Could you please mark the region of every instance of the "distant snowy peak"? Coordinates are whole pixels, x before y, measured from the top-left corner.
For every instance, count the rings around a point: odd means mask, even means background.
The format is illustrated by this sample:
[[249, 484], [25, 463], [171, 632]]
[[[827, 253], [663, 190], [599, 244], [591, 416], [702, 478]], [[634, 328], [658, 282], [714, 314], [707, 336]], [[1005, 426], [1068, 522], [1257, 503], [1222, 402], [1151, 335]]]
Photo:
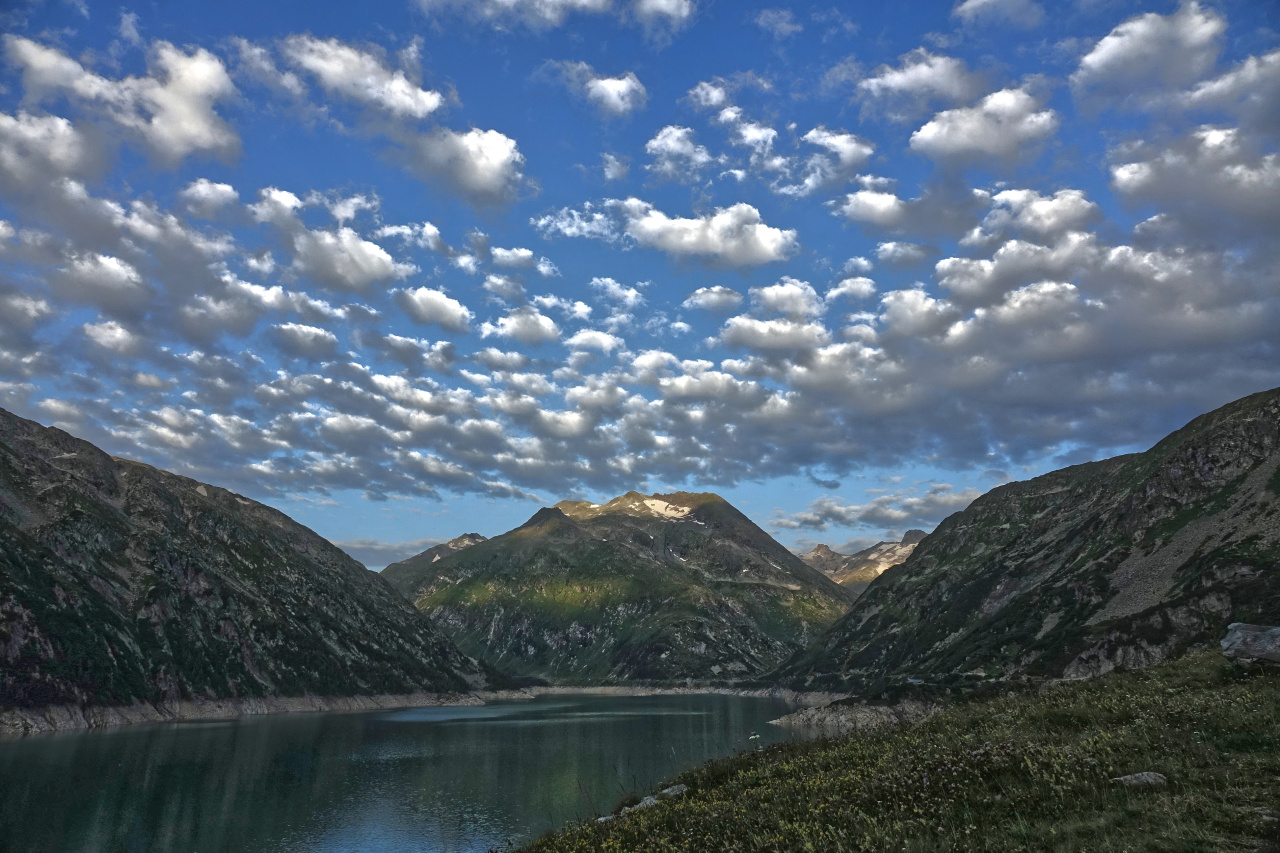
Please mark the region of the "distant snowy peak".
[[802, 561], [844, 586], [854, 589], [860, 593], [872, 581], [889, 568], [905, 561], [927, 534], [923, 531], [914, 529], [907, 532], [899, 542], [884, 541], [851, 555], [845, 555], [835, 551], [822, 543], [812, 550], [799, 556]]

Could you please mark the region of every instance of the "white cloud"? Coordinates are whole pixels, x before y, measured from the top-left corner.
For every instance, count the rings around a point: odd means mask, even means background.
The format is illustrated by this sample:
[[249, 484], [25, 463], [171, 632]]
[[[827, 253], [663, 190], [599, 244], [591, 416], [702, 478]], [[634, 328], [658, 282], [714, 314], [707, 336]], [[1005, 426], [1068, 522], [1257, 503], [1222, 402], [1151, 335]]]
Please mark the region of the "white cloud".
[[560, 329], [556, 323], [530, 306], [525, 306], [511, 311], [494, 323], [484, 323], [481, 327], [481, 337], [489, 337], [493, 335], [510, 338], [531, 346], [558, 340], [560, 336]]
[[902, 492], [878, 496], [863, 504], [851, 504], [838, 497], [824, 496], [813, 501], [806, 510], [773, 520], [774, 525], [790, 529], [802, 528], [826, 531], [830, 526], [843, 527], [863, 527], [904, 529], [915, 527], [932, 528], [944, 518], [965, 508], [983, 493], [973, 488], [959, 490], [949, 484], [931, 484], [924, 494], [918, 495]]
[[722, 286], [700, 287], [691, 293], [681, 305], [686, 308], [698, 308], [713, 311], [727, 311], [732, 310], [742, 303], [743, 297], [740, 293], [730, 288]]
[[895, 266], [911, 266], [921, 263], [933, 250], [929, 247], [914, 243], [902, 241], [890, 241], [877, 244], [877, 259], [880, 263]]
[[893, 193], [863, 189], [847, 195], [836, 207], [838, 213], [854, 221], [865, 222], [884, 228], [896, 228], [904, 222], [907, 216], [908, 204]]
[[465, 332], [474, 316], [472, 312], [455, 299], [438, 290], [422, 287], [411, 290], [400, 290], [394, 292], [399, 305], [409, 316], [420, 323], [435, 324], [450, 331]]
[[961, 314], [949, 301], [932, 298], [921, 289], [891, 291], [880, 300], [883, 308], [880, 319], [887, 329], [907, 337], [935, 336], [943, 333]]
[[935, 54], [924, 48], [918, 48], [900, 57], [900, 66], [881, 65], [871, 74], [857, 83], [857, 93], [870, 108], [882, 107], [889, 118], [898, 121], [911, 119], [923, 112], [930, 102], [960, 103], [969, 101], [976, 97], [983, 85], [980, 75], [970, 72], [963, 61], [952, 57]]
[[1044, 9], [1034, 0], [963, 0], [952, 12], [953, 16], [961, 19], [965, 24], [997, 24], [1006, 23], [1025, 28], [1037, 26], [1044, 19]]
[[1202, 81], [1190, 89], [1171, 96], [1163, 102], [1183, 109], [1223, 112], [1239, 116], [1242, 121], [1242, 129], [1259, 130], [1273, 134], [1280, 134], [1280, 49], [1261, 56], [1249, 56], [1232, 69], [1216, 78]]
[[1145, 96], [1153, 90], [1170, 89], [1196, 82], [1212, 69], [1221, 47], [1221, 38], [1226, 28], [1226, 20], [1211, 9], [1203, 9], [1198, 2], [1188, 2], [1170, 16], [1149, 12], [1130, 19], [1117, 26], [1085, 55], [1069, 79], [1077, 95], [1116, 100]]
[[612, 0], [417, 0], [419, 7], [428, 14], [451, 9], [460, 10], [474, 17], [499, 27], [505, 27], [513, 23], [521, 23], [531, 27], [541, 29], [561, 26], [571, 13], [602, 13], [612, 9]]
[[694, 142], [694, 132], [691, 128], [673, 125], [667, 125], [645, 144], [645, 151], [654, 160], [646, 168], [655, 173], [671, 179], [693, 181], [698, 179], [701, 169], [715, 161], [708, 149]]
[[943, 111], [914, 133], [910, 140], [910, 148], [937, 160], [962, 160], [985, 156], [1008, 159], [1018, 156], [1028, 148], [1044, 141], [1055, 133], [1059, 125], [1057, 113], [1051, 109], [1043, 109], [1040, 101], [1022, 89], [1005, 89], [986, 96], [976, 106]]
[[179, 198], [191, 214], [204, 218], [213, 218], [223, 209], [238, 202], [239, 198], [238, 192], [230, 184], [213, 182], [205, 178], [200, 178], [190, 184], [179, 193]]
[[761, 320], [744, 315], [730, 318], [720, 333], [719, 340], [724, 345], [768, 352], [811, 349], [829, 343], [830, 335], [820, 323], [793, 319]]
[[825, 305], [809, 282], [801, 281], [791, 277], [784, 276], [779, 282], [768, 286], [751, 288], [749, 292], [754, 306], [783, 314], [793, 319], [817, 316], [824, 312]]
[[365, 240], [351, 228], [345, 226], [335, 230], [311, 230], [299, 227], [292, 231], [292, 246], [294, 254], [293, 268], [298, 274], [306, 276], [323, 285], [342, 291], [362, 293], [367, 291], [373, 284], [402, 278], [418, 270], [415, 266], [396, 262], [391, 255], [375, 243]]
[[874, 295], [877, 289], [874, 281], [866, 277], [849, 277], [839, 281], [831, 287], [825, 295], [824, 300], [829, 304], [839, 298], [846, 297], [858, 299], [863, 299]]
[[409, 244], [444, 254], [448, 254], [450, 249], [443, 239], [438, 227], [429, 221], [415, 224], [382, 226], [371, 235], [378, 239], [384, 239], [390, 237], [396, 237]]
[[753, 19], [756, 25], [773, 36], [778, 41], [795, 35], [803, 31], [803, 25], [797, 23], [791, 10], [784, 8], [772, 8], [761, 10]]
[[463, 133], [446, 128], [440, 129], [406, 141], [411, 168], [444, 184], [475, 205], [491, 205], [510, 200], [524, 181], [525, 157], [512, 138], [496, 131], [483, 131], [473, 128]]
[[141, 338], [117, 321], [102, 321], [94, 324], [85, 324], [82, 328], [86, 336], [96, 345], [121, 355], [133, 354], [141, 345]]
[[633, 0], [632, 13], [645, 28], [652, 33], [673, 32], [687, 26], [696, 15], [697, 7], [694, 0]]
[[610, 355], [615, 349], [625, 350], [625, 341], [621, 338], [603, 331], [591, 329], [582, 329], [567, 339], [564, 344], [573, 349], [594, 349]]
[[628, 310], [633, 309], [644, 303], [645, 299], [636, 287], [626, 286], [609, 277], [595, 277], [590, 283], [592, 289], [599, 291], [606, 299]]
[[22, 70], [27, 96], [35, 101], [58, 92], [101, 111], [120, 126], [138, 134], [162, 161], [176, 162], [193, 153], [205, 153], [227, 158], [239, 152], [240, 139], [215, 110], [215, 105], [234, 96], [237, 91], [220, 59], [202, 47], [189, 54], [164, 41], [153, 43], [148, 62], [152, 76], [111, 80], [85, 70], [78, 62], [59, 51], [19, 36], [5, 35], [4, 42], [8, 59]]
[[617, 223], [611, 215], [592, 203], [587, 201], [581, 211], [565, 208], [553, 213], [531, 219], [530, 223], [546, 236], [556, 235], [573, 238], [583, 238], [598, 239], [610, 242], [617, 240], [620, 236]]
[[149, 301], [152, 293], [138, 269], [126, 260], [110, 255], [95, 253], [84, 253], [71, 256], [68, 264], [50, 279], [55, 291], [64, 298], [74, 302], [93, 304], [105, 312], [132, 315], [140, 313]]
[[440, 181], [473, 204], [486, 205], [506, 202], [514, 195], [524, 181], [522, 170], [525, 160], [515, 140], [497, 131], [472, 129], [464, 133], [442, 128], [407, 141], [410, 166], [426, 176]]
[[424, 119], [443, 106], [444, 98], [440, 93], [423, 89], [409, 81], [404, 71], [388, 69], [377, 56], [359, 50], [335, 38], [323, 40], [308, 36], [292, 36], [284, 41], [283, 52], [290, 62], [314, 75], [325, 90], [366, 106], [377, 108], [396, 118]]
[[529, 268], [534, 266], [537, 260], [532, 250], [521, 247], [508, 249], [504, 248], [495, 248], [491, 250], [492, 261], [496, 266], [512, 268]]
[[802, 180], [797, 184], [781, 185], [775, 188], [781, 194], [796, 197], [805, 197], [822, 188], [852, 179], [858, 168], [868, 160], [875, 149], [873, 144], [853, 134], [828, 130], [820, 124], [806, 133], [802, 138], [807, 143], [828, 150], [834, 157], [816, 153], [806, 161]]
[[278, 347], [288, 354], [305, 358], [321, 358], [335, 354], [338, 341], [336, 335], [325, 329], [299, 323], [285, 323], [271, 326], [272, 335]]
[[632, 198], [616, 204], [625, 221], [625, 232], [639, 244], [657, 249], [677, 258], [691, 257], [705, 259], [714, 264], [733, 267], [753, 266], [785, 260], [798, 249], [797, 231], [771, 227], [764, 223], [757, 208], [745, 203], [739, 203], [698, 218], [672, 218], [649, 203]]
[[688, 91], [687, 96], [694, 105], [701, 109], [720, 109], [728, 104], [728, 92], [723, 85], [706, 81], [701, 81]]
[[82, 133], [67, 119], [56, 116], [34, 116], [20, 111], [15, 117], [0, 112], [0, 183], [25, 187], [40, 186], [57, 178], [84, 174], [93, 164], [93, 153]]
[[520, 303], [525, 301], [526, 293], [522, 284], [511, 277], [492, 273], [486, 276], [482, 284], [483, 289], [497, 297], [508, 302]]
[[622, 116], [644, 107], [648, 98], [647, 91], [635, 73], [629, 71], [619, 76], [609, 77], [599, 74], [586, 62], [566, 62], [550, 63], [557, 70], [570, 89], [590, 102], [605, 113], [614, 116]]
[[610, 153], [603, 153], [601, 156], [601, 166], [604, 177], [606, 181], [614, 181], [623, 179], [627, 177], [630, 168], [627, 160]]

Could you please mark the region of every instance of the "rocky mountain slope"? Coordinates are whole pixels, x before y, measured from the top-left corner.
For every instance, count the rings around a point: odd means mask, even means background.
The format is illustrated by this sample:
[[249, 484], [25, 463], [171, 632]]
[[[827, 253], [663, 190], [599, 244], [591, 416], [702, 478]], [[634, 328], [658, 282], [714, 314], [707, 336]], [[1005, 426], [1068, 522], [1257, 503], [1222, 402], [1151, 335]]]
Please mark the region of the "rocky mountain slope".
[[[486, 541], [486, 537], [476, 533], [468, 533], [432, 547], [416, 555], [412, 559], [418, 562], [433, 563], [456, 552], [480, 543]], [[404, 561], [392, 564], [383, 569], [381, 575], [394, 586], [398, 586], [397, 580], [401, 573], [408, 571], [409, 562]]]
[[603, 505], [567, 501], [539, 511], [522, 527], [436, 561], [425, 554], [386, 568], [386, 577], [444, 628], [464, 650], [510, 672], [570, 683], [705, 681], [725, 681], [764, 674], [813, 640], [843, 613], [854, 596], [795, 557], [734, 507], [716, 495], [682, 493], [646, 496], [631, 492]]
[[906, 532], [899, 542], [883, 541], [850, 555], [840, 554], [822, 543], [810, 551], [799, 555], [802, 561], [858, 594], [862, 593], [868, 585], [890, 567], [904, 562], [926, 535], [924, 531], [912, 529]]
[[1279, 389], [1250, 396], [1194, 420], [1146, 452], [1070, 467], [1027, 481], [1000, 486], [944, 521], [904, 562], [880, 576], [818, 644], [779, 670], [778, 678], [791, 685], [874, 692], [909, 679], [929, 685], [1021, 676], [1079, 677], [1155, 663], [1200, 642], [1216, 642], [1229, 622], [1280, 623], [1280, 393]]
[[382, 579], [319, 536], [275, 510], [225, 490], [106, 454], [87, 442], [0, 410], [0, 706], [103, 705], [229, 697], [386, 694], [465, 690], [485, 683], [487, 669], [462, 653]]

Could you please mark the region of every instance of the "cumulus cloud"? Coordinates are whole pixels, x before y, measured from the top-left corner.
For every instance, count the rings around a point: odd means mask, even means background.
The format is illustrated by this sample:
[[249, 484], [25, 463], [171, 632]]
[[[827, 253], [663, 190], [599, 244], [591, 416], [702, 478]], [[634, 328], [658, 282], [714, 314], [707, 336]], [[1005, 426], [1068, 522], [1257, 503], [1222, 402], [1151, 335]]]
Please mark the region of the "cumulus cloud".
[[609, 153], [602, 153], [601, 158], [601, 167], [603, 175], [606, 181], [614, 181], [623, 179], [629, 174], [630, 168], [628, 159]]
[[736, 309], [743, 302], [743, 296], [738, 292], [730, 288], [717, 285], [718, 286], [702, 287], [697, 289], [687, 297], [682, 306], [686, 308], [696, 308], [713, 311], [728, 311]]
[[430, 133], [403, 139], [410, 168], [423, 176], [441, 183], [473, 204], [483, 206], [504, 203], [510, 200], [524, 183], [523, 166], [526, 161], [515, 140], [495, 130], [472, 129], [464, 133], [442, 127]]
[[918, 265], [937, 250], [928, 246], [904, 241], [889, 241], [878, 244], [876, 252], [878, 261], [884, 265], [900, 267], [908, 267]]
[[96, 110], [119, 126], [141, 139], [156, 157], [171, 164], [197, 153], [229, 158], [239, 152], [240, 138], [216, 111], [216, 104], [231, 99], [237, 91], [220, 58], [201, 47], [188, 54], [164, 41], [154, 42], [149, 52], [148, 68], [151, 76], [112, 80], [86, 70], [80, 63], [60, 51], [12, 34], [4, 36], [5, 51], [10, 62], [21, 69], [27, 97], [35, 102], [61, 93], [88, 109]]
[[707, 148], [694, 142], [694, 132], [691, 128], [672, 125], [663, 128], [645, 144], [645, 151], [653, 160], [645, 167], [652, 172], [669, 179], [692, 181], [699, 179], [701, 170], [716, 161]]
[[607, 115], [622, 116], [644, 107], [648, 98], [647, 91], [635, 73], [630, 71], [611, 77], [600, 74], [586, 62], [564, 62], [549, 63], [573, 92], [584, 98]]
[[767, 226], [756, 208], [746, 203], [739, 203], [696, 218], [671, 217], [648, 203], [636, 198], [630, 198], [615, 205], [625, 221], [625, 233], [641, 245], [658, 249], [675, 258], [693, 258], [706, 260], [712, 264], [733, 267], [746, 267], [781, 261], [791, 256], [798, 248], [797, 231]]
[[198, 217], [211, 218], [229, 206], [239, 202], [239, 194], [230, 184], [214, 182], [204, 178], [200, 178], [190, 184], [179, 193], [179, 197], [189, 212]]
[[650, 203], [634, 197], [624, 200], [608, 199], [598, 205], [586, 204], [581, 211], [568, 208], [533, 219], [532, 223], [546, 236], [586, 237], [608, 241], [627, 239], [637, 244], [662, 251], [675, 259], [692, 259], [723, 267], [747, 267], [785, 260], [798, 250], [797, 231], [767, 226], [756, 207], [742, 202], [696, 218], [671, 217]]
[[781, 194], [796, 197], [805, 197], [825, 187], [850, 180], [874, 152], [875, 148], [872, 143], [853, 134], [839, 131], [831, 131], [820, 125], [806, 133], [802, 138], [804, 142], [825, 149], [829, 154], [814, 154], [806, 160], [801, 179], [798, 183], [777, 185], [774, 189]]
[[339, 339], [331, 332], [325, 329], [299, 323], [285, 323], [272, 326], [271, 331], [277, 346], [285, 353], [302, 358], [315, 359], [331, 357], [335, 354]]
[[951, 57], [935, 54], [922, 47], [903, 55], [898, 66], [881, 65], [871, 74], [857, 82], [856, 92], [868, 111], [882, 111], [891, 119], [897, 121], [911, 120], [924, 113], [932, 103], [954, 104], [971, 101], [983, 88], [982, 76], [970, 71], [962, 60]]
[[1019, 27], [1027, 28], [1037, 26], [1044, 19], [1044, 9], [1034, 0], [964, 0], [954, 8], [952, 15], [967, 24], [1008, 24]]
[[753, 305], [760, 309], [780, 313], [794, 319], [817, 316], [824, 312], [825, 305], [809, 282], [801, 281], [785, 275], [779, 282], [768, 286], [751, 288], [750, 295]]
[[762, 320], [744, 315], [729, 318], [720, 333], [719, 340], [723, 345], [767, 352], [809, 350], [829, 343], [830, 335], [821, 323], [796, 319], [778, 319]]
[[976, 106], [942, 111], [910, 137], [910, 148], [937, 161], [963, 161], [983, 157], [1012, 160], [1052, 136], [1060, 125], [1057, 113], [1051, 109], [1042, 109], [1042, 103], [1023, 89], [1005, 89], [986, 96]]
[[443, 106], [444, 98], [439, 92], [425, 90], [411, 82], [402, 70], [392, 71], [374, 54], [360, 50], [335, 38], [322, 40], [309, 36], [290, 36], [283, 44], [284, 55], [292, 64], [312, 74], [325, 90], [365, 106], [377, 109], [397, 118], [424, 119]]
[[20, 111], [16, 116], [0, 113], [0, 187], [31, 189], [60, 178], [82, 176], [95, 166], [95, 152], [84, 135], [67, 119], [56, 116], [35, 116]]
[[591, 329], [582, 329], [564, 341], [565, 345], [573, 349], [583, 350], [592, 349], [597, 350], [606, 354], [610, 354], [616, 349], [620, 350], [625, 349], [625, 341], [617, 336], [603, 331]]
[[950, 484], [932, 484], [923, 494], [897, 493], [878, 496], [863, 504], [854, 504], [833, 496], [824, 496], [812, 502], [805, 511], [772, 519], [772, 525], [780, 527], [794, 529], [826, 530], [830, 527], [915, 528], [933, 528], [944, 518], [965, 508], [983, 493], [973, 488], [958, 490]]
[[493, 323], [485, 322], [481, 327], [481, 337], [497, 336], [510, 338], [531, 346], [559, 340], [561, 332], [559, 326], [550, 318], [540, 313], [537, 309], [530, 306], [525, 306], [511, 311]]
[[624, 285], [610, 277], [595, 277], [590, 283], [590, 287], [598, 292], [606, 299], [624, 309], [633, 309], [644, 303], [645, 299], [638, 288]]
[[695, 0], [634, 0], [624, 8], [615, 7], [613, 0], [417, 0], [418, 6], [429, 15], [450, 11], [456, 11], [499, 29], [508, 29], [517, 25], [543, 30], [561, 26], [574, 14], [601, 14], [616, 10], [639, 23], [651, 36], [664, 37], [682, 28], [692, 21], [697, 11]]
[[1151, 92], [1184, 86], [1200, 79], [1212, 69], [1221, 48], [1221, 40], [1227, 21], [1211, 9], [1206, 9], [1196, 2], [1187, 2], [1169, 16], [1149, 12], [1127, 20], [1116, 27], [1081, 58], [1078, 68], [1069, 77], [1076, 96], [1110, 102], [1147, 97]]
[[75, 254], [51, 279], [50, 283], [59, 296], [73, 302], [92, 305], [107, 313], [129, 317], [141, 315], [152, 295], [152, 291], [136, 267], [127, 261], [115, 256], [98, 253]]
[[408, 315], [418, 322], [426, 324], [434, 324], [451, 331], [466, 332], [475, 315], [460, 302], [439, 290], [423, 287], [410, 290], [399, 290], [394, 292], [397, 303]]

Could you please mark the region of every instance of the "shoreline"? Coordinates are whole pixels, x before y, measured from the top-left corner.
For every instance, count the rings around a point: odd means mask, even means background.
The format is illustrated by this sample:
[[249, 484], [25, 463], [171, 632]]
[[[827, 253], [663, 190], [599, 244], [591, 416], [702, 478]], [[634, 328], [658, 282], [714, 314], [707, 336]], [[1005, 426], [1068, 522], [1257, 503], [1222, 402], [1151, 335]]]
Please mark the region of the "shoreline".
[[650, 696], [719, 694], [744, 697], [780, 699], [802, 709], [826, 706], [845, 694], [799, 692], [786, 689], [741, 689], [719, 686], [547, 686], [502, 690], [444, 694], [427, 692], [348, 696], [328, 696], [264, 697], [186, 700], [166, 702], [139, 702], [128, 705], [104, 706], [55, 705], [26, 708], [0, 708], [0, 743], [46, 734], [96, 731], [176, 722], [221, 721], [278, 714], [351, 713], [429, 707], [478, 706], [497, 701], [521, 701], [556, 695]]

